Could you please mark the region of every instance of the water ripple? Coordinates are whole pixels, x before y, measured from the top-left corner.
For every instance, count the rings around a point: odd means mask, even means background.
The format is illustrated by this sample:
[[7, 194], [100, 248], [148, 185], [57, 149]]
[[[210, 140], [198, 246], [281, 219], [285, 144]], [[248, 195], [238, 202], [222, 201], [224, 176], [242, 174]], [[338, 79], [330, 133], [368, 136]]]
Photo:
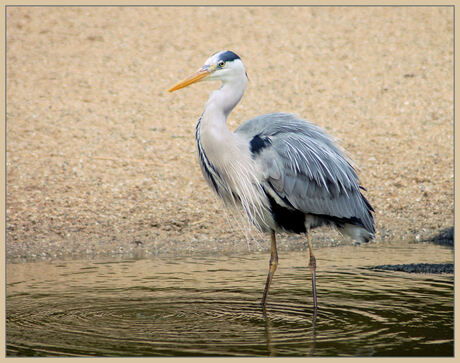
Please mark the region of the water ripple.
[[[280, 259], [280, 265], [272, 285], [267, 308], [263, 310], [259, 304], [266, 275], [268, 258], [261, 255], [172, 260], [106, 261], [82, 261], [9, 265], [7, 273], [7, 356], [232, 356], [315, 356], [413, 356], [422, 355], [453, 356], [453, 275], [417, 275], [395, 272], [367, 270], [356, 250], [347, 256], [345, 248], [348, 265], [337, 266], [337, 259], [317, 256], [323, 262], [318, 271], [318, 298], [320, 307], [316, 314], [312, 307], [310, 276], [304, 257], [299, 253], [289, 253]], [[395, 251], [389, 251], [393, 260]]]

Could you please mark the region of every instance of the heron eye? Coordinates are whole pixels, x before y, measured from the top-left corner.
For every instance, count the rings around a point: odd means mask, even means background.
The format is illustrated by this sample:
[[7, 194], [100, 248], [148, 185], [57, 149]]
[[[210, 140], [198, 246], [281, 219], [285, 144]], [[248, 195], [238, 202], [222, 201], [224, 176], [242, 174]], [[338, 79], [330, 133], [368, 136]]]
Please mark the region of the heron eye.
[[225, 62], [221, 60], [221, 61], [218, 62], [218, 66], [221, 68], [223, 68], [225, 64]]

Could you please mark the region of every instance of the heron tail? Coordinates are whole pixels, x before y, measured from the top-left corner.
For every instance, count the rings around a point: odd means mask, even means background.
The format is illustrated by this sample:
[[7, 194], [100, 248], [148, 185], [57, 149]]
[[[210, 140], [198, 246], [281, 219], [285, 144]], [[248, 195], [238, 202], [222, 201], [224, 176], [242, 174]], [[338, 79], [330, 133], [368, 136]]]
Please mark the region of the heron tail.
[[369, 242], [369, 241], [374, 239], [374, 233], [371, 232], [361, 226], [353, 224], [346, 223], [338, 228], [341, 233], [350, 237], [357, 243], [359, 244], [365, 242]]

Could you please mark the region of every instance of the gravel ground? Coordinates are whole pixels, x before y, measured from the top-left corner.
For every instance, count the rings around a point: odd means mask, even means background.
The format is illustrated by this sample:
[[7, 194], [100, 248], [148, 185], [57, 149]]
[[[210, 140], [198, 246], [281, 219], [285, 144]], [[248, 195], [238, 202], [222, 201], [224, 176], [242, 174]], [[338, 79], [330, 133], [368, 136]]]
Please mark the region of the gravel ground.
[[[195, 151], [194, 127], [210, 91], [219, 85], [208, 82], [170, 94], [166, 89], [198, 68], [210, 54], [226, 48], [237, 52], [245, 62], [250, 80], [246, 95], [227, 121], [232, 130], [243, 121], [265, 112], [292, 112], [319, 125], [337, 138], [359, 167], [360, 182], [368, 189], [366, 195], [376, 209], [376, 240], [424, 241], [453, 226], [453, 7], [109, 7], [7, 7], [7, 258], [48, 258], [134, 254], [229, 253], [233, 251], [268, 250], [267, 238], [233, 221], [202, 180]], [[321, 230], [313, 235], [314, 245], [346, 243], [335, 231]], [[304, 239], [297, 236], [282, 236], [279, 249], [304, 248]]]

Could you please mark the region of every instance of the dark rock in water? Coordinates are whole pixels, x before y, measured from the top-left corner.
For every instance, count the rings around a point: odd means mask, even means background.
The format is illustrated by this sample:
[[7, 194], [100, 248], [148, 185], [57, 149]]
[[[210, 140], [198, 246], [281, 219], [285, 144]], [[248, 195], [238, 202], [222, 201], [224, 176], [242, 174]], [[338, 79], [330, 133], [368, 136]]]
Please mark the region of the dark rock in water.
[[449, 274], [454, 272], [454, 265], [446, 263], [447, 264], [439, 264], [421, 263], [416, 264], [408, 264], [386, 265], [381, 265], [370, 268], [376, 270], [382, 270], [401, 271], [409, 273], [428, 273], [432, 274], [449, 273]]
[[428, 241], [438, 244], [443, 245], [453, 246], [454, 244], [454, 227], [448, 227], [441, 231], [435, 236]]

